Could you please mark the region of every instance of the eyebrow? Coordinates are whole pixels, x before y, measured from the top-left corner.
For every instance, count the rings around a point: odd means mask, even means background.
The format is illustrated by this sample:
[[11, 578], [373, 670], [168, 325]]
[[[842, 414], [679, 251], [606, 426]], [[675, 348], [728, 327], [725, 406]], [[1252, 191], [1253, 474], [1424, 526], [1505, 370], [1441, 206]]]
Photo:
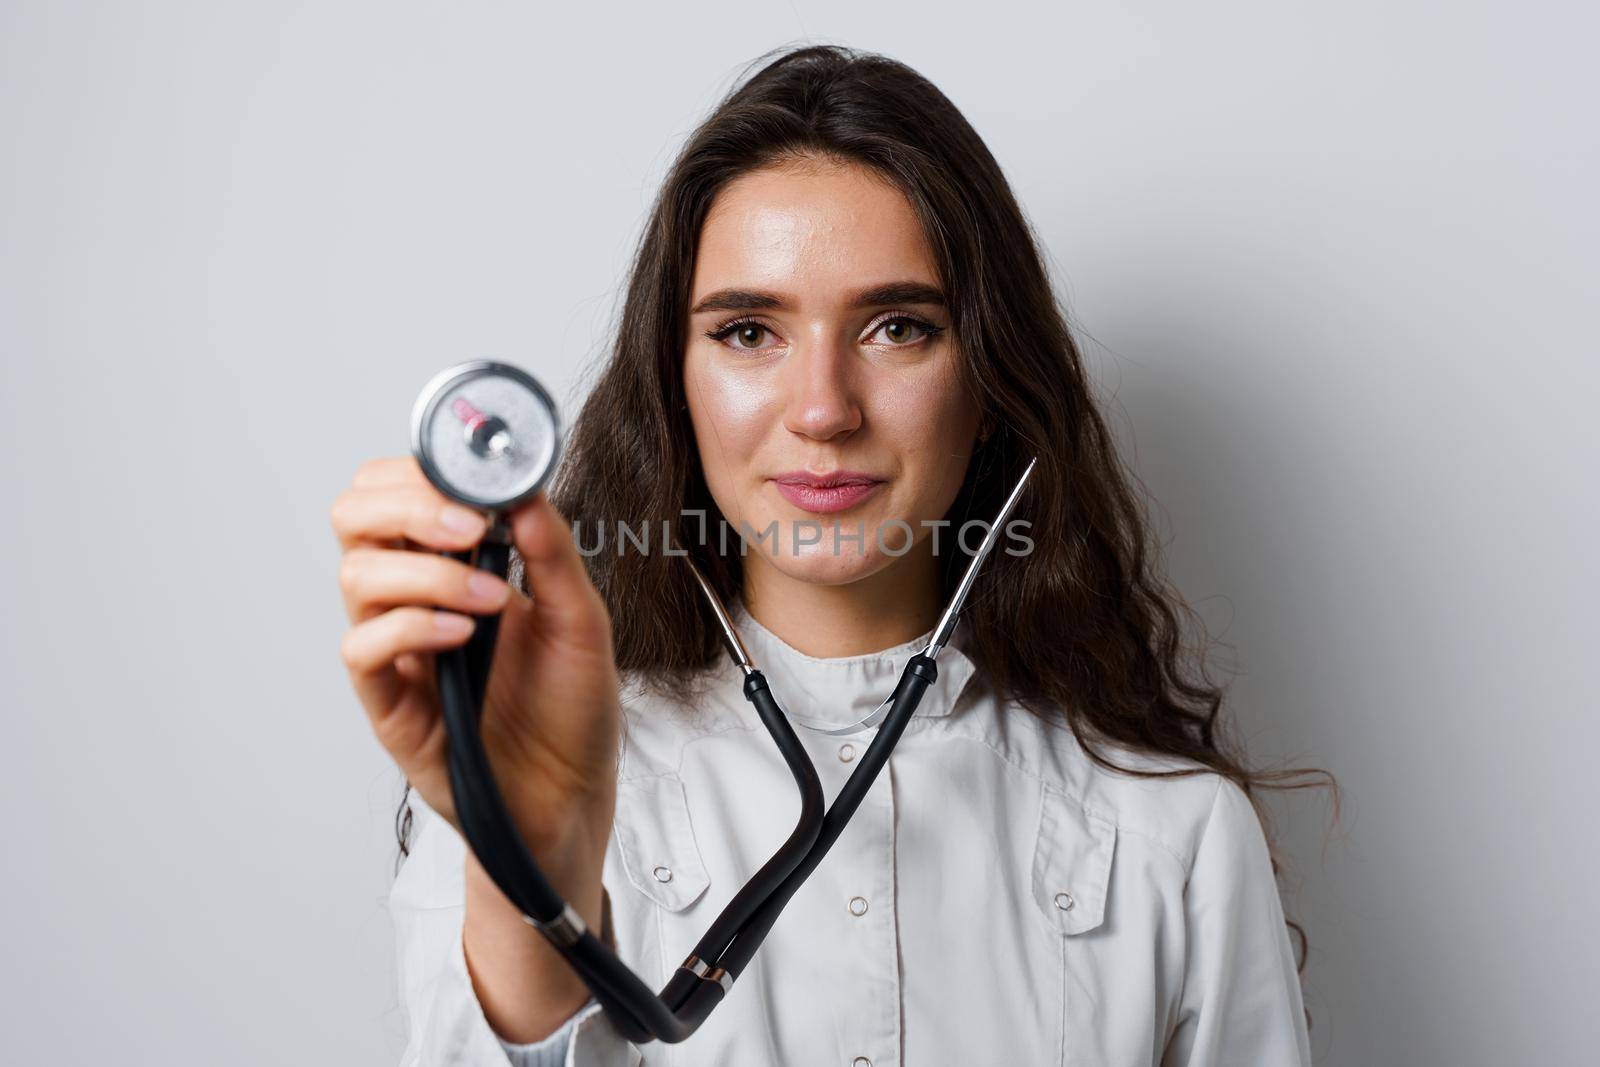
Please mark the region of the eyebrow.
[[[947, 305], [944, 293], [938, 287], [911, 281], [896, 281], [868, 288], [855, 293], [848, 306], [859, 308], [896, 304], [929, 304], [943, 307]], [[691, 315], [712, 311], [782, 310], [787, 308], [786, 299], [779, 294], [766, 291], [731, 288], [716, 291], [706, 296], [692, 308]]]

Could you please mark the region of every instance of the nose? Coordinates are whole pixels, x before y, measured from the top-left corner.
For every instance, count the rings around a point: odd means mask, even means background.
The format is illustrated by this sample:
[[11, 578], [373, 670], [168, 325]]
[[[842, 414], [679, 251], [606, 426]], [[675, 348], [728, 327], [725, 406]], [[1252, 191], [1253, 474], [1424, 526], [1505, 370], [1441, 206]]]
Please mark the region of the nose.
[[862, 411], [857, 392], [855, 353], [851, 347], [830, 337], [818, 338], [813, 337], [797, 346], [785, 362], [785, 388], [787, 392], [783, 423], [789, 431], [820, 441], [832, 440], [852, 433], [862, 425]]

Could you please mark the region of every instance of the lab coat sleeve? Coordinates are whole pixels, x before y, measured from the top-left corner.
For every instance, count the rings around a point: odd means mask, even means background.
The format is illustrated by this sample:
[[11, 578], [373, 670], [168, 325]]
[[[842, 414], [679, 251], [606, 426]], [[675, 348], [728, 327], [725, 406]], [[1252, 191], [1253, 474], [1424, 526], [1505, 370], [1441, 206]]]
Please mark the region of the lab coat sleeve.
[[501, 1043], [507, 1054], [513, 1067], [564, 1067], [574, 1028], [587, 1011], [599, 1008], [592, 1000], [588, 1008], [582, 1009], [572, 1017], [558, 1030], [541, 1041], [529, 1043], [514, 1043], [501, 1039]]
[[395, 931], [400, 996], [410, 1031], [400, 1067], [622, 1067], [636, 1067], [643, 1061], [637, 1048], [620, 1036], [593, 1000], [546, 1040], [523, 1046], [503, 1041], [488, 1023], [468, 972], [463, 944], [465, 846], [456, 830], [413, 795], [416, 837], [389, 894], [389, 907]]
[[1239, 1064], [1308, 1067], [1312, 1061], [1298, 973], [1263, 829], [1257, 814], [1242, 789], [1230, 780], [1220, 778], [1210, 814], [1201, 836], [1185, 891], [1186, 964], [1177, 1022], [1163, 1058], [1163, 1067], [1222, 1067]]

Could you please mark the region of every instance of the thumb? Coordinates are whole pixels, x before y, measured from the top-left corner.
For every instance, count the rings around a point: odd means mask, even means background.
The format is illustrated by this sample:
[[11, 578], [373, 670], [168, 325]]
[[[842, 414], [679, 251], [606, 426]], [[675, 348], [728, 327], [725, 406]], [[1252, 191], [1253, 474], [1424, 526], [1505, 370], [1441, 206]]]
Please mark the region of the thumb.
[[511, 515], [513, 541], [524, 562], [528, 591], [537, 622], [568, 634], [584, 634], [597, 625], [608, 634], [609, 628], [601, 600], [590, 579], [567, 521], [541, 491], [527, 504]]

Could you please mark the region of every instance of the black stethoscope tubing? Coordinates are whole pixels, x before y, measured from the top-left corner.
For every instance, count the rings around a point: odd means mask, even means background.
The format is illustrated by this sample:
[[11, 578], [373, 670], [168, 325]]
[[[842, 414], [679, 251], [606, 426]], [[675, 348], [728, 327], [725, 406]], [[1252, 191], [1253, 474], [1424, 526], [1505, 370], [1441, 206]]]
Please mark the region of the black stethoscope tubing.
[[[544, 878], [513, 825], [491, 771], [478, 728], [499, 615], [478, 617], [478, 627], [465, 646], [437, 656], [441, 706], [450, 742], [448, 764], [453, 799], [463, 834], [488, 874], [515, 905], [540, 929], [591, 989], [621, 1034], [637, 1044], [657, 1038], [671, 1043], [687, 1038], [732, 985], [711, 965], [698, 972], [686, 961], [658, 997], [570, 912], [566, 904]], [[784, 844], [721, 913], [697, 946], [691, 960], [714, 961], [806, 858], [824, 825], [822, 788], [816, 770], [759, 671], [747, 675], [744, 691], [779, 747], [802, 793], [802, 810], [798, 824]], [[508, 546], [498, 539], [486, 539], [470, 557], [473, 566], [504, 576], [509, 562]]]

